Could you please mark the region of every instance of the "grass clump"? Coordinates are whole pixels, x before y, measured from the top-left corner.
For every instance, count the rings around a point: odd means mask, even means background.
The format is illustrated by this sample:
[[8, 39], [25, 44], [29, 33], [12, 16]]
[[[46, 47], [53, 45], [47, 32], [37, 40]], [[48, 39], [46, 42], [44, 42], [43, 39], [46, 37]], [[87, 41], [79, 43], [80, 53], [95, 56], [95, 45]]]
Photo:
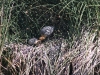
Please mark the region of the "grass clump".
[[[78, 57], [76, 59], [77, 61], [79, 57], [82, 59], [79, 63], [84, 60], [83, 59], [81, 55], [81, 57], [78, 55], [82, 54], [82, 53], [77, 53], [78, 48], [78, 44], [75, 43], [77, 43], [82, 44], [80, 43], [81, 41], [84, 43], [83, 41], [83, 36], [88, 35], [85, 37], [88, 37], [86, 40], [84, 37], [86, 45], [83, 46], [89, 46], [88, 43], [91, 44], [95, 43], [97, 46], [99, 39], [100, 23], [99, 25], [100, 19], [99, 17], [100, 13], [100, 8], [99, 10], [100, 5], [100, 1], [98, 0], [53, 0], [55, 1], [49, 0], [23, 0], [6, 0], [8, 1], [2, 0], [3, 1], [0, 1], [1, 16], [0, 14], [1, 19], [0, 20], [2, 28], [0, 28], [0, 57], [2, 62], [0, 64], [2, 67], [0, 71], [3, 73], [10, 72], [8, 73], [12, 75], [15, 74], [27, 74], [25, 75], [36, 74], [38, 70], [39, 74], [40, 75], [49, 75], [53, 74], [58, 75], [65, 73], [65, 75], [68, 73], [70, 74], [70, 68], [68, 68], [68, 66], [75, 63], [73, 59], [76, 57]], [[39, 52], [38, 49], [35, 50], [37, 50], [35, 53], [34, 49], [30, 48], [34, 51], [30, 51], [31, 52], [34, 54], [33, 56], [32, 62], [30, 59], [32, 54], [27, 55], [28, 53], [27, 49], [28, 51], [28, 46], [26, 46], [27, 42], [28, 39], [33, 37], [39, 38], [40, 36], [39, 32], [42, 26], [52, 25], [55, 26], [55, 30], [52, 36], [50, 36], [50, 39], [55, 41], [51, 47], [47, 49], [47, 47], [45, 50], [46, 43], [41, 47], [42, 46], [38, 46], [42, 49], [43, 46], [43, 53]], [[55, 57], [58, 59], [54, 60], [51, 60], [49, 57], [48, 53], [49, 49], [52, 50], [52, 48], [54, 48], [53, 45], [54, 45], [61, 42], [56, 42], [56, 39], [58, 39], [62, 38], [67, 42], [62, 42], [67, 44], [65, 44], [63, 45], [67, 47], [67, 51], [65, 47], [64, 50], [64, 51], [61, 51], [62, 45], [61, 46], [58, 50], [59, 50], [62, 52], [58, 52], [58, 56]], [[93, 42], [93, 43], [88, 42], [89, 38], [88, 36], [90, 36], [94, 37], [92, 38]], [[88, 47], [85, 47], [87, 49], [83, 49], [86, 50], [84, 51], [88, 53]], [[62, 61], [64, 62], [58, 61], [63, 59], [63, 57], [67, 58], [64, 60]], [[25, 46], [26, 50], [25, 55], [23, 50]], [[17, 63], [17, 70], [16, 67], [14, 61]], [[23, 65], [28, 68], [23, 69]], [[66, 53], [65, 56], [64, 57], [63, 54], [64, 52]], [[10, 46], [6, 48], [8, 49], [5, 49], [5, 46]], [[66, 69], [67, 67], [68, 71], [66, 72], [65, 68]], [[15, 56], [12, 56], [13, 54], [15, 52]], [[53, 65], [52, 66], [51, 61], [53, 61]], [[18, 44], [20, 43], [24, 44], [22, 45]], [[73, 71], [75, 71], [76, 74], [75, 67]], [[16, 51], [13, 50], [18, 50], [18, 53]], [[51, 51], [51, 56], [53, 54]], [[8, 70], [9, 66], [11, 68]], [[85, 70], [83, 70], [87, 72], [89, 71]], [[83, 75], [83, 73], [85, 72], [81, 71]], [[21, 51], [23, 52], [21, 54], [20, 50]], [[83, 55], [85, 55], [84, 52], [83, 52]], [[22, 58], [25, 57], [26, 57], [26, 59]], [[96, 34], [94, 35], [92, 36], [92, 34]], [[51, 41], [49, 41], [49, 45]], [[54, 51], [54, 55], [56, 55], [55, 53]], [[19, 53], [19, 57], [15, 57], [18, 56]], [[76, 49], [72, 49], [75, 48], [76, 46]], [[83, 64], [81, 67], [81, 69], [83, 65], [84, 66]], [[53, 49], [53, 50], [57, 50], [55, 49]], [[67, 53], [68, 56], [66, 56]], [[5, 62], [5, 64], [2, 63]], [[94, 66], [91, 67], [94, 68]], [[93, 50], [96, 51], [98, 50]], [[72, 52], [73, 54], [70, 53]], [[97, 56], [99, 59], [98, 55]], [[11, 58], [14, 57], [16, 58]], [[12, 42], [12, 46], [11, 44]]]

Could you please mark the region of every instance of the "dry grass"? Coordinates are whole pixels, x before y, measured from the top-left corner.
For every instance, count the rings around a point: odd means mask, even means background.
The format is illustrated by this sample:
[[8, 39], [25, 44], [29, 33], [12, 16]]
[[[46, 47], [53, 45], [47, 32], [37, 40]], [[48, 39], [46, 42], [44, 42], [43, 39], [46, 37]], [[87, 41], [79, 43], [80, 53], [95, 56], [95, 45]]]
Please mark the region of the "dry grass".
[[[0, 3], [2, 5], [0, 8], [3, 14], [0, 19], [3, 26], [2, 30], [0, 33], [2, 32], [2, 36], [0, 44], [0, 74], [3, 75], [7, 75], [5, 74], [12, 75], [99, 75], [100, 73], [100, 45], [99, 30], [100, 32], [99, 13], [100, 1], [96, 0], [88, 0], [90, 1], [84, 0], [81, 1], [77, 0], [60, 0], [56, 4], [53, 0], [53, 4], [51, 0], [46, 0], [46, 2], [41, 0], [36, 1], [36, 0], [33, 1], [23, 0], [21, 2], [18, 0], [2, 0]], [[33, 47], [28, 45], [24, 41], [34, 36], [38, 38], [39, 38], [39, 32], [40, 28], [48, 25], [55, 25], [55, 31], [52, 38], [49, 38], [52, 40], [47, 40], [41, 44]], [[24, 44], [20, 43], [18, 42], [24, 42]], [[82, 28], [84, 27], [85, 29]], [[93, 33], [91, 32], [94, 31]], [[63, 38], [58, 38], [61, 37]], [[56, 38], [58, 39], [53, 39]], [[8, 44], [5, 43], [7, 42]]]
[[100, 39], [99, 37], [97, 41], [96, 39], [94, 43], [94, 41], [96, 34], [96, 33], [89, 34], [89, 32], [85, 31], [83, 32], [81, 37], [77, 39], [75, 37], [72, 47], [69, 47], [68, 42], [65, 41], [65, 39], [59, 39], [47, 40], [47, 41], [43, 43], [38, 46], [33, 47], [28, 45], [20, 44], [15, 44], [13, 43], [5, 46], [4, 50], [8, 50], [9, 49], [13, 52], [12, 56], [11, 54], [12, 60], [6, 59], [9, 63], [8, 68], [11, 68], [8, 70], [12, 72], [12, 74], [10, 75], [17, 75], [15, 74], [22, 75], [73, 75], [94, 75], [94, 73], [98, 75], [97, 72], [100, 73], [100, 68], [96, 68], [98, 67], [96, 66], [100, 64]]

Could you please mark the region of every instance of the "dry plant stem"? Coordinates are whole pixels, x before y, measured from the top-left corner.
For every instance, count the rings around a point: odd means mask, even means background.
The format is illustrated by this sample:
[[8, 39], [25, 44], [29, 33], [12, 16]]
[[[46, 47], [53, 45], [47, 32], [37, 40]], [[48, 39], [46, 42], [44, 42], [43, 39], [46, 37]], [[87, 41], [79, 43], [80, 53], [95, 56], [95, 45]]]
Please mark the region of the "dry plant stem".
[[37, 46], [41, 43], [41, 40], [36, 40], [38, 41], [34, 44]]
[[2, 47], [1, 34], [1, 30], [2, 30], [1, 26], [3, 22], [3, 5], [2, 3], [1, 13], [0, 17], [2, 18], [0, 18], [1, 22], [0, 25], [1, 23], [0, 28], [0, 73], [2, 73], [1, 70], [1, 55], [3, 50]]
[[[1, 26], [3, 21], [3, 4], [2, 4], [2, 9], [1, 9]], [[1, 54], [2, 54], [2, 41], [1, 41], [1, 37], [0, 37], [0, 58], [1, 58]], [[1, 28], [0, 28], [0, 33], [1, 33]], [[2, 27], [0, 26], [0, 27]]]

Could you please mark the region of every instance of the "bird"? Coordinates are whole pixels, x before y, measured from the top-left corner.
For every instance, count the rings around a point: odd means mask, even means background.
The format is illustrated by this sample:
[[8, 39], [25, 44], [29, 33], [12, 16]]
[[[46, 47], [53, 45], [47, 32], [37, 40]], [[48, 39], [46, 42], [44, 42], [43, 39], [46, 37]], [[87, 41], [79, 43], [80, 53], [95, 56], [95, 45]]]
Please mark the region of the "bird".
[[28, 41], [29, 46], [30, 45], [34, 45], [38, 43], [39, 42], [37, 38], [34, 37], [30, 39]]
[[52, 34], [54, 30], [54, 26], [46, 26], [40, 29], [40, 33], [41, 37], [40, 35], [39, 40], [41, 40], [41, 41], [46, 39], [46, 37], [48, 37]]
[[28, 44], [31, 45], [39, 45], [42, 41], [46, 39], [46, 37], [48, 37], [52, 34], [54, 30], [54, 26], [46, 26], [40, 29], [40, 35], [39, 39], [38, 39], [34, 37], [30, 39], [29, 38]]

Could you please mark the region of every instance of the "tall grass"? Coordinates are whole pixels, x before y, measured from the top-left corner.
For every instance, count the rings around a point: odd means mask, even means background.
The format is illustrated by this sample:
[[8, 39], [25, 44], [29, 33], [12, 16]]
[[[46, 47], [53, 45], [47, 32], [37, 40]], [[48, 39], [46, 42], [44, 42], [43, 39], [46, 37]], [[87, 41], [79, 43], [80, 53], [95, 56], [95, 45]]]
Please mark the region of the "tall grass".
[[[98, 33], [100, 29], [100, 9], [99, 10], [100, 5], [100, 1], [98, 0], [53, 0], [55, 1], [49, 0], [12, 0], [2, 0], [0, 3], [1, 7], [0, 7], [2, 14], [1, 16], [0, 14], [1, 19], [2, 31], [0, 32], [2, 36], [1, 35], [0, 41], [1, 39], [0, 46], [0, 58], [3, 54], [3, 45], [7, 43], [15, 42], [17, 43], [21, 42], [25, 44], [26, 44], [28, 39], [33, 37], [34, 35], [37, 39], [40, 36], [39, 31], [41, 27], [49, 25], [53, 25], [55, 26], [55, 30], [53, 36], [53, 38], [63, 37], [64, 38], [67, 40], [71, 48], [72, 46], [74, 41], [72, 41], [76, 38], [80, 38], [80, 37], [82, 30], [83, 29], [89, 31], [90, 33], [94, 31], [95, 32], [97, 32], [97, 36], [96, 37], [100, 36], [99, 35]], [[59, 15], [59, 20], [58, 18]]]
[[[88, 28], [92, 27], [93, 23], [94, 20], [94, 22], [97, 21], [99, 18], [99, 1], [97, 0], [89, 1], [89, 0], [87, 1], [83, 0], [85, 1], [71, 0], [66, 0], [58, 1], [58, 3], [54, 4], [56, 3], [52, 1], [48, 1], [42, 2], [41, 0], [39, 1], [34, 1], [36, 2], [30, 1], [25, 0], [27, 1], [21, 0], [23, 1], [14, 0], [16, 1], [9, 1], [5, 3], [4, 4], [6, 20], [10, 18], [10, 22], [8, 25], [8, 21], [4, 21], [7, 22], [8, 26], [4, 26], [8, 28], [8, 32], [9, 32], [7, 36], [9, 36], [9, 39], [15, 41], [13, 40], [21, 41], [23, 39], [27, 39], [33, 36], [38, 37], [39, 35], [39, 29], [44, 26], [49, 25], [56, 25], [56, 29], [57, 29], [55, 34], [56, 34], [58, 29], [60, 32], [57, 36], [63, 34], [64, 36], [67, 35], [66, 37], [73, 38], [70, 36], [75, 36], [79, 35], [82, 28], [82, 27], [86, 27]], [[54, 19], [55, 15], [59, 15], [60, 17], [60, 23], [51, 22], [51, 18], [53, 17]]]

